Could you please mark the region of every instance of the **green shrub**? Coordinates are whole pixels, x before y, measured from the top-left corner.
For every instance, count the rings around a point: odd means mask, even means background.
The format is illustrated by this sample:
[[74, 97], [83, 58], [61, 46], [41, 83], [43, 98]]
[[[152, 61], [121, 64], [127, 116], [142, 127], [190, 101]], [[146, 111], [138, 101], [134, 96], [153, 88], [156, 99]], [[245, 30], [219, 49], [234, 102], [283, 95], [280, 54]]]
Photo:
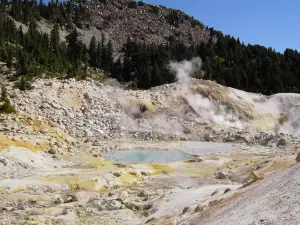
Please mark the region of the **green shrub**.
[[15, 111], [15, 110], [12, 105], [8, 97], [7, 91], [5, 87], [2, 87], [1, 93], [1, 97], [0, 101], [1, 103], [0, 107], [0, 111], [4, 113], [14, 113]]
[[33, 88], [30, 82], [27, 77], [23, 76], [21, 76], [20, 81], [19, 80], [16, 84], [16, 87], [23, 91], [28, 90], [34, 89]]
[[7, 89], [5, 87], [2, 87], [1, 92], [1, 101], [6, 101], [4, 100], [8, 98]]
[[12, 105], [9, 99], [8, 98], [4, 100], [4, 104], [1, 106], [1, 110], [2, 112], [10, 114], [11, 113], [15, 113], [15, 110]]

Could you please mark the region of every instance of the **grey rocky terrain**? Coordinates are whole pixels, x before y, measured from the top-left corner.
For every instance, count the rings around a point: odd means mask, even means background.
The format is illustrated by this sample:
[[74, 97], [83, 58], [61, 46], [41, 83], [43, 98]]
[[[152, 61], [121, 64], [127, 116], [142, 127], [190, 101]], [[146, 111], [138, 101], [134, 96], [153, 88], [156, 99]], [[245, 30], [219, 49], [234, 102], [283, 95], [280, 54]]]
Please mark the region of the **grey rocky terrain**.
[[[299, 208], [292, 197], [297, 195], [297, 177], [298, 165], [294, 166], [299, 160], [294, 161], [300, 149], [298, 132], [295, 122], [298, 118], [294, 111], [300, 96], [283, 94], [266, 97], [262, 95], [244, 92], [222, 86], [210, 81], [192, 79], [188, 77], [188, 71], [184, 71], [187, 76], [178, 76], [178, 82], [153, 88], [149, 90], [130, 90], [114, 81], [108, 80], [101, 82], [90, 79], [79, 81], [74, 80], [38, 79], [34, 81], [32, 90], [22, 91], [14, 88], [13, 83], [4, 79], [12, 104], [17, 112], [12, 114], [0, 114], [0, 224], [200, 224], [240, 224], [297, 223]], [[128, 163], [118, 162], [107, 158], [108, 153], [126, 153], [127, 150], [161, 151], [172, 156], [179, 153], [189, 154], [190, 158], [183, 160], [161, 163], [153, 161], [140, 163]], [[287, 115], [288, 119], [282, 123], [280, 119], [281, 115]]]

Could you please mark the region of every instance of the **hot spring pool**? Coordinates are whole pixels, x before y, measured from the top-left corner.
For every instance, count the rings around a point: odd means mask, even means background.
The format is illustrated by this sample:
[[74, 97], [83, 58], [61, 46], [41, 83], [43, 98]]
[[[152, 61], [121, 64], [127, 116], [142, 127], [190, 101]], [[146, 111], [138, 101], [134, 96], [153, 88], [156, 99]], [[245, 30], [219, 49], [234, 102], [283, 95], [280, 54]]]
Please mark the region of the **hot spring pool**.
[[122, 151], [110, 152], [108, 153], [104, 156], [106, 160], [110, 160], [111, 161], [121, 163], [167, 163], [187, 160], [193, 158], [193, 156], [187, 153], [179, 151], [154, 150], [131, 150], [127, 151]]

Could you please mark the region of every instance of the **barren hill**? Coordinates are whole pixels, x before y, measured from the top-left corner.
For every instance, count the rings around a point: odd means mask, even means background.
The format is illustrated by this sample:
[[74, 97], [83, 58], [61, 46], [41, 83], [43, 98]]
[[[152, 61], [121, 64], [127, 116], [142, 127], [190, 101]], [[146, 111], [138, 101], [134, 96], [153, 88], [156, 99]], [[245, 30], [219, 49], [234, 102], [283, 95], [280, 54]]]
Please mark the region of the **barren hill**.
[[144, 3], [137, 3], [136, 1], [128, 0], [116, 0], [112, 1], [107, 1], [107, 3], [90, 4], [91, 9], [90, 26], [95, 27], [100, 31], [103, 32], [112, 39], [118, 49], [125, 43], [128, 38], [138, 41], [149, 43], [162, 44], [166, 44], [169, 40], [173, 39], [182, 41], [185, 45], [198, 44], [208, 41], [210, 37], [210, 32], [206, 29], [202, 23], [187, 15], [180, 10], [170, 9], [163, 6], [156, 6]]

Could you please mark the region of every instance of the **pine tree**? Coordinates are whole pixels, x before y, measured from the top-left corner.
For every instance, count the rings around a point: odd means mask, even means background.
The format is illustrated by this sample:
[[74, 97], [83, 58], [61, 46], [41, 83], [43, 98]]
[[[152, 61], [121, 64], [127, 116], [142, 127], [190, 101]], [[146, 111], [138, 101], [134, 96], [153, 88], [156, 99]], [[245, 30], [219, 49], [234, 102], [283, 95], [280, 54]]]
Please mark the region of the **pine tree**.
[[58, 23], [57, 25], [56, 23], [51, 31], [50, 38], [50, 44], [53, 50], [56, 52], [59, 50], [60, 40], [59, 27]]
[[90, 42], [89, 49], [90, 62], [91, 66], [96, 67], [97, 65], [97, 45], [95, 36], [93, 36]]
[[20, 50], [19, 55], [19, 75], [24, 75], [28, 74], [28, 64], [27, 59], [22, 50], [21, 52]]
[[38, 31], [37, 28], [37, 24], [35, 20], [32, 20], [29, 25], [28, 29], [28, 33], [29, 35], [32, 39], [34, 41], [36, 40]]
[[22, 91], [28, 90], [32, 89], [32, 86], [28, 79], [24, 74], [20, 79], [19, 82], [16, 83], [16, 86]]
[[114, 78], [121, 82], [123, 81], [122, 72], [122, 63], [120, 58], [118, 58], [118, 60], [114, 63], [111, 74], [113, 78]]
[[108, 44], [107, 44], [105, 57], [104, 61], [105, 65], [104, 63], [104, 68], [109, 71], [110, 70], [112, 69], [114, 61], [113, 56], [113, 48], [111, 40], [109, 40]]
[[153, 76], [153, 84], [159, 86], [157, 85], [162, 85], [163, 83], [161, 75], [159, 66], [158, 65], [156, 61], [154, 64], [152, 76]]
[[66, 38], [68, 46], [67, 48], [67, 52], [69, 59], [74, 60], [75, 60], [81, 57], [79, 56], [78, 55], [78, 54], [80, 50], [77, 48], [79, 48], [78, 43], [78, 34], [75, 28]]
[[97, 59], [97, 66], [98, 68], [101, 64], [102, 51], [100, 42], [98, 41], [97, 47], [97, 51], [96, 55]]
[[2, 85], [1, 92], [1, 97], [0, 101], [3, 101], [8, 98], [7, 89], [3, 86]]
[[86, 64], [83, 69], [83, 70], [82, 74], [81, 79], [85, 80], [88, 76], [88, 67]]
[[13, 50], [11, 46], [8, 46], [7, 55], [7, 60], [6, 60], [8, 68], [11, 68], [13, 63]]
[[145, 89], [147, 89], [151, 87], [151, 72], [150, 67], [144, 66], [143, 65], [139, 72], [139, 76], [137, 86], [138, 84], [138, 88]]
[[3, 25], [2, 27], [0, 22], [0, 30], [1, 28], [0, 37], [0, 49], [4, 49], [5, 39], [4, 38], [4, 34], [3, 29], [4, 31]]
[[105, 66], [107, 54], [107, 51], [105, 43], [106, 41], [104, 34], [102, 32], [101, 39], [101, 54], [100, 58], [101, 66], [103, 69]]

